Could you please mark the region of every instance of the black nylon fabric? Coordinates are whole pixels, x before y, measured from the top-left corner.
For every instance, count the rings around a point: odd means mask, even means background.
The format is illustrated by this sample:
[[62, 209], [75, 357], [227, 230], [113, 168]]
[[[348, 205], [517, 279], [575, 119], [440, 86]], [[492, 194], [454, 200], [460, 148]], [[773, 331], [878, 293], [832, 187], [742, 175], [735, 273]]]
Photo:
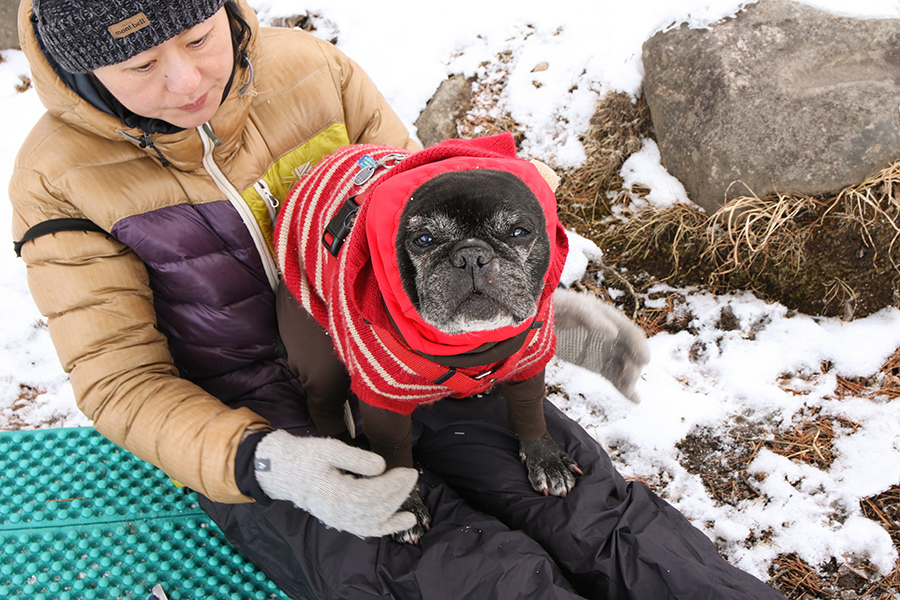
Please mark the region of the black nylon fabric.
[[286, 501], [223, 506], [201, 498], [201, 507], [217, 522], [231, 543], [258, 565], [293, 599], [381, 599], [414, 600], [564, 598], [667, 600], [775, 600], [783, 597], [759, 580], [725, 563], [710, 540], [643, 484], [624, 482], [598, 444], [581, 428], [548, 402], [544, 404], [549, 431], [585, 472], [567, 498], [544, 497], [532, 490], [518, 456], [518, 441], [507, 422], [504, 399], [495, 394], [479, 398], [442, 401], [413, 414], [416, 460], [421, 466], [420, 489], [434, 522], [418, 546], [397, 543], [388, 538], [360, 538], [330, 529]]
[[417, 457], [479, 511], [496, 516], [512, 529], [521, 530], [540, 543], [583, 597], [595, 599], [773, 600], [784, 598], [758, 579], [728, 564], [708, 538], [689, 523], [685, 517], [640, 482], [625, 482], [595, 439], [546, 401], [545, 412], [549, 434], [574, 458], [585, 473], [565, 499], [539, 496], [532, 491], [521, 463], [516, 473], [518, 441], [504, 423], [505, 403], [499, 398], [477, 411], [483, 400], [442, 401], [431, 411], [421, 411], [417, 418], [424, 429], [417, 446]]

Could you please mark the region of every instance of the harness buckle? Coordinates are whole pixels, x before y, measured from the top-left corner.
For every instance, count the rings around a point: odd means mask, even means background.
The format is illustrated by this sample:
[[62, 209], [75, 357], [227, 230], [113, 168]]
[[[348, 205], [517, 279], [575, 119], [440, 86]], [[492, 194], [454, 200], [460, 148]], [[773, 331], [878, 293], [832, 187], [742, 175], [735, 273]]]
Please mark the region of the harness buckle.
[[335, 215], [329, 222], [325, 228], [322, 238], [322, 243], [333, 257], [336, 257], [347, 236], [351, 231], [360, 207], [355, 201], [356, 196], [351, 196], [345, 200]]

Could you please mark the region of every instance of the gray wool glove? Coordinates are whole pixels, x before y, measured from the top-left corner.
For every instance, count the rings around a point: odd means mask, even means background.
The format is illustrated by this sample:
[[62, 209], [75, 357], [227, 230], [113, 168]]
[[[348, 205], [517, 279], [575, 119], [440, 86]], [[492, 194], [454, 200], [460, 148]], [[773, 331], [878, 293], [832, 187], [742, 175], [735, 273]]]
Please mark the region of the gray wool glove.
[[362, 537], [378, 537], [409, 529], [416, 524], [416, 517], [410, 512], [398, 512], [399, 507], [408, 497], [416, 484], [418, 475], [414, 469], [397, 468], [384, 473], [385, 461], [378, 455], [346, 444], [336, 439], [294, 436], [285, 431], [277, 430], [265, 436], [256, 447], [254, 458], [254, 473], [260, 488], [272, 499], [291, 501], [299, 508], [308, 512], [330, 527]]
[[556, 316], [555, 329], [557, 336], [556, 357], [600, 374], [610, 381], [625, 396], [635, 402], [641, 401], [634, 388], [644, 365], [648, 363], [650, 356], [645, 334], [641, 328], [610, 304], [589, 293], [557, 288], [553, 295]]

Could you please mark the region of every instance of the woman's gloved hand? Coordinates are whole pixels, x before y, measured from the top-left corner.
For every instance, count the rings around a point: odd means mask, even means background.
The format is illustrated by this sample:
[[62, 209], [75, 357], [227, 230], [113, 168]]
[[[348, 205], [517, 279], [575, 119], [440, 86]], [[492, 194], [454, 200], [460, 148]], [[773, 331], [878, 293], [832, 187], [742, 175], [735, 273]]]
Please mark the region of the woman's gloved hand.
[[397, 511], [416, 485], [418, 474], [414, 469], [398, 468], [385, 472], [385, 462], [379, 455], [346, 444], [336, 439], [313, 437], [300, 437], [278, 430], [265, 435], [255, 448], [253, 469], [259, 487], [272, 499], [291, 501], [299, 508], [308, 512], [330, 527], [363, 537], [388, 535], [411, 528], [417, 523], [413, 513]]

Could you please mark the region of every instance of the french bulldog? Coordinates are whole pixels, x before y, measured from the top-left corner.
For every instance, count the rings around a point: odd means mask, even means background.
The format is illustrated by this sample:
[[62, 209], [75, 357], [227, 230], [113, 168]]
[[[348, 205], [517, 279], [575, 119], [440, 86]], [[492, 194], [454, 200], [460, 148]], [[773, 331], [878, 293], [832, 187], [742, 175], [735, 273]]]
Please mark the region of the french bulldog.
[[[507, 402], [510, 425], [520, 440], [520, 454], [532, 487], [539, 493], [564, 497], [575, 487], [579, 466], [547, 433], [543, 412], [544, 366], [554, 352], [552, 299], [566, 255], [565, 235], [556, 219], [556, 205], [546, 168], [514, 157], [514, 145], [484, 159], [476, 141], [477, 157], [466, 156], [467, 142], [458, 141], [404, 157], [391, 169], [372, 149], [345, 150], [347, 157], [326, 158], [324, 169], [335, 172], [335, 160], [359, 162], [359, 172], [349, 166], [341, 183], [330, 185], [315, 178], [291, 191], [276, 230], [277, 252], [290, 293], [321, 325], [310, 329], [308, 321], [279, 314], [279, 328], [306, 327], [301, 337], [308, 341], [318, 334], [322, 346], [334, 344], [334, 353], [318, 352], [313, 365], [294, 360], [304, 378], [330, 381], [328, 385], [309, 385], [307, 402], [312, 422], [321, 435], [346, 436], [354, 424], [345, 411], [349, 390], [333, 383], [347, 378], [358, 398], [362, 426], [372, 450], [384, 456], [388, 468], [413, 466], [409, 416], [417, 404], [448, 396], [469, 396], [495, 387]], [[415, 513], [418, 525], [394, 536], [400, 542], [418, 543], [432, 518], [416, 490], [399, 509]], [[386, 180], [372, 186], [359, 174], [374, 163]], [[364, 206], [348, 220], [354, 204], [361, 198]], [[311, 215], [326, 215], [310, 224]], [[347, 239], [335, 245], [335, 235]], [[321, 207], [302, 206], [309, 201]]]

